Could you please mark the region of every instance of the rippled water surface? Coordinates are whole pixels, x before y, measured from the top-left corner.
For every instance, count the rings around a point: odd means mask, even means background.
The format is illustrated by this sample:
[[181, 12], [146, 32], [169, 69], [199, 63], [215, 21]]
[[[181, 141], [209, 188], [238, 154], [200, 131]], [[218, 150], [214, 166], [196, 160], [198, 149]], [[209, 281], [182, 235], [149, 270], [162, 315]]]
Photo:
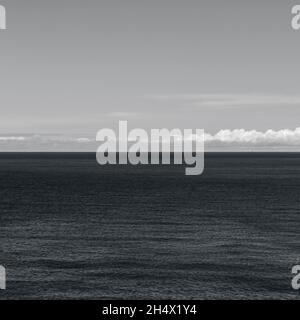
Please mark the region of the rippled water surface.
[[198, 299], [243, 298], [300, 298], [300, 293], [291, 289], [291, 267], [300, 263], [300, 154], [236, 154], [206, 154], [205, 171], [202, 176], [184, 176], [184, 166], [98, 166], [94, 154], [0, 154], [0, 263], [7, 268], [7, 291], [0, 291], [0, 299], [13, 298], [40, 298], [44, 299], [63, 298], [87, 298], [91, 299], [116, 298], [158, 299], [163, 298]]

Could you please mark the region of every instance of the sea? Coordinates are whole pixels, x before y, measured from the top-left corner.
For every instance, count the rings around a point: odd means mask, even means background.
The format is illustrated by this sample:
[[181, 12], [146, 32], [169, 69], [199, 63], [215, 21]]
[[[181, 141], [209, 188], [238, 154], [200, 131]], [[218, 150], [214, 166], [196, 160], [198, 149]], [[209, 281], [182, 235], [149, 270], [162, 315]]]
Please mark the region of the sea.
[[300, 153], [206, 153], [204, 174], [197, 176], [185, 176], [185, 165], [115, 165], [99, 166], [93, 153], [0, 153], [0, 264], [6, 268], [6, 290], [0, 290], [0, 299], [228, 299], [300, 299], [300, 292], [292, 288], [292, 267], [300, 263]]

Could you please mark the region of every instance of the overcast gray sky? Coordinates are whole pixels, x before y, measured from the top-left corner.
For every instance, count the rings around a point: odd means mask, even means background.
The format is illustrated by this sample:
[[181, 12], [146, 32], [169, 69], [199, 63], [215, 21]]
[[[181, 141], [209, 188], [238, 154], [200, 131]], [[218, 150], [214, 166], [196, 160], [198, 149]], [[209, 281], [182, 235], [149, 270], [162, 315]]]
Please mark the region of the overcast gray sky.
[[300, 33], [291, 29], [291, 8], [297, 1], [285, 0], [65, 0], [0, 0], [0, 4], [6, 6], [8, 29], [0, 32], [0, 135], [42, 134], [93, 135], [103, 127], [116, 127], [118, 120], [128, 120], [130, 126], [145, 128], [201, 128], [213, 135], [223, 129], [239, 129], [260, 131], [285, 129], [294, 130], [299, 127], [300, 111], [300, 90], [299, 71]]

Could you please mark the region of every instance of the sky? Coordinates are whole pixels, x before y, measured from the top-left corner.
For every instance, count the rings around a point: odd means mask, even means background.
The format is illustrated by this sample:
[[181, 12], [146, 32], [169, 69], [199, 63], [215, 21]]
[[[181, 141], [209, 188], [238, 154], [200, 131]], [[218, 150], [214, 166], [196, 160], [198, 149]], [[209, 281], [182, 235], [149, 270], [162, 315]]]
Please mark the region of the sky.
[[119, 120], [127, 120], [131, 128], [179, 128], [204, 129], [208, 136], [208, 143], [227, 146], [252, 149], [256, 147], [299, 150], [300, 142], [300, 89], [299, 72], [300, 32], [291, 28], [291, 8], [300, 1], [294, 0], [79, 0], [0, 0], [0, 4], [7, 8], [7, 30], [0, 30], [0, 151], [12, 150], [93, 149], [95, 144], [89, 144], [95, 137], [98, 130], [105, 127], [117, 129]]

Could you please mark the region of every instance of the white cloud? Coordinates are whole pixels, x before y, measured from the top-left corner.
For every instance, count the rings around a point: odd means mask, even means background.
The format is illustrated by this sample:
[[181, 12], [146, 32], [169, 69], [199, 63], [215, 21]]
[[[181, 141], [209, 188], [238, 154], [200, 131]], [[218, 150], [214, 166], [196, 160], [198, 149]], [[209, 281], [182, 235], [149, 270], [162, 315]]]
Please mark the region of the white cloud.
[[226, 130], [222, 130], [214, 135], [209, 134], [205, 133], [205, 141], [210, 144], [216, 143], [220, 144], [221, 143], [228, 145], [229, 144], [254, 145], [269, 146], [267, 145], [290, 146], [300, 146], [300, 127], [293, 130], [285, 129], [277, 131], [272, 130], [268, 130], [264, 132], [253, 130], [248, 131], [244, 129]]

